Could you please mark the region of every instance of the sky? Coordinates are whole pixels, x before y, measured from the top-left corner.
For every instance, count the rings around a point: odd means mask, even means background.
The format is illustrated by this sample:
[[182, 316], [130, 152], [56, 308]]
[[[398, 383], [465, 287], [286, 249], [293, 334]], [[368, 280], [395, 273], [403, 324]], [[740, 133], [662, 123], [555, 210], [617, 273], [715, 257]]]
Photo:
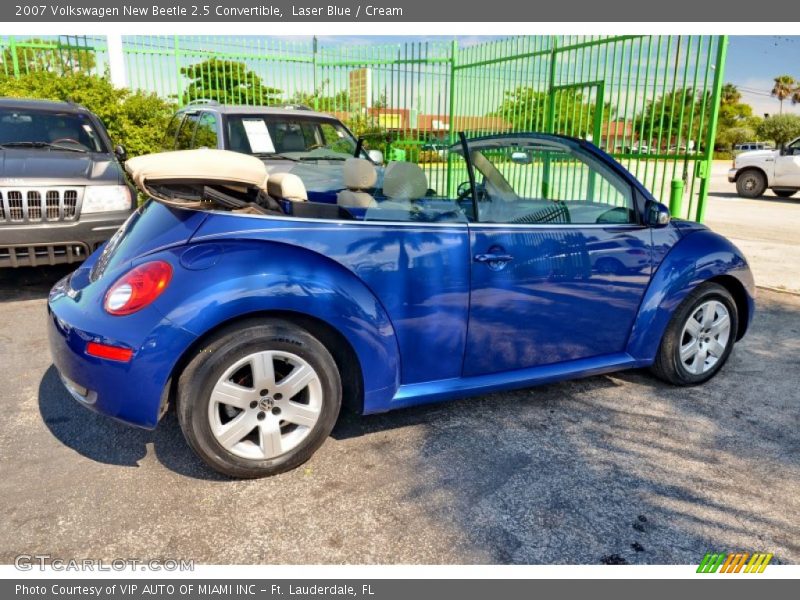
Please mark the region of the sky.
[[[750, 104], [753, 108], [756, 115], [771, 114], [779, 114], [779, 102], [769, 95], [773, 85], [773, 79], [777, 76], [787, 74], [800, 81], [800, 36], [732, 36], [730, 40], [725, 80], [736, 85], [742, 94], [743, 102]], [[790, 101], [784, 101], [784, 113], [800, 114], [800, 104], [793, 106]]]

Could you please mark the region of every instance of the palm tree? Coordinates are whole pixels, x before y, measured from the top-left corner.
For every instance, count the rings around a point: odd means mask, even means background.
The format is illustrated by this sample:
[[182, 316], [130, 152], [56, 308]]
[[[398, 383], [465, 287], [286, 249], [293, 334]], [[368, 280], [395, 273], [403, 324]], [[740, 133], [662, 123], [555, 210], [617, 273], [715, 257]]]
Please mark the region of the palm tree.
[[771, 92], [771, 95], [776, 97], [780, 103], [780, 114], [782, 114], [783, 102], [792, 95], [798, 82], [791, 76], [787, 75], [782, 75], [774, 78], [774, 86]]
[[725, 83], [722, 89], [721, 103], [727, 105], [731, 105], [738, 104], [741, 99], [741, 94], [738, 89], [737, 86], [731, 83]]
[[799, 86], [795, 88], [792, 93], [791, 100], [792, 104], [800, 104], [800, 85], [797, 85]]

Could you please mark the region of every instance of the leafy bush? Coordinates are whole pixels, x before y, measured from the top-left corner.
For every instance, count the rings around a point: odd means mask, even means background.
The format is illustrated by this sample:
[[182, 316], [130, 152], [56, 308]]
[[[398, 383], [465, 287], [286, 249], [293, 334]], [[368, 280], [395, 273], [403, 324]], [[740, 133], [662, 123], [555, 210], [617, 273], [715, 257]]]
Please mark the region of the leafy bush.
[[756, 129], [759, 139], [770, 140], [774, 141], [777, 146], [787, 143], [800, 136], [800, 115], [782, 115], [772, 116], [762, 121]]
[[84, 106], [99, 116], [104, 123], [114, 144], [124, 144], [130, 157], [159, 151], [167, 124], [177, 107], [154, 94], [114, 87], [107, 78], [77, 73], [62, 75], [52, 72], [40, 71], [15, 78], [0, 76], [0, 96], [7, 96], [66, 101], [71, 101]]

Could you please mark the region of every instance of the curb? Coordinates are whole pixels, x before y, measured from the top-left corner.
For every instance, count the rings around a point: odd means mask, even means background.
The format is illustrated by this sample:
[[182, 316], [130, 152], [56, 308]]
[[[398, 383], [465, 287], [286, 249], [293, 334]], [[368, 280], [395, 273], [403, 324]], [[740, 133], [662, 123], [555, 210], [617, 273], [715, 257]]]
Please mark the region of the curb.
[[756, 288], [778, 293], [796, 296], [800, 296], [800, 291], [794, 290], [790, 290], [771, 286], [761, 285], [755, 285]]

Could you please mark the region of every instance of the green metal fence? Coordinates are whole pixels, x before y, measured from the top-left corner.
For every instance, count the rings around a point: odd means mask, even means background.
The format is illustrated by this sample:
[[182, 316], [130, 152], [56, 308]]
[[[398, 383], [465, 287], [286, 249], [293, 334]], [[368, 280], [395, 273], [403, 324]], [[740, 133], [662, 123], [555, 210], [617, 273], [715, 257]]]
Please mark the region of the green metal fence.
[[60, 35], [62, 36], [53, 36], [31, 37], [18, 39], [14, 36], [0, 36], [0, 76], [18, 76], [43, 71], [54, 72], [61, 75], [78, 72], [103, 76], [106, 62], [106, 41], [104, 37], [79, 36]]
[[[608, 151], [666, 203], [675, 189], [672, 205], [680, 216], [703, 220], [727, 44], [726, 36], [521, 36], [461, 46], [455, 41], [408, 42], [386, 45], [363, 43], [318, 43], [316, 39], [289, 40], [254, 36], [124, 36], [123, 43], [125, 78], [129, 87], [152, 91], [181, 105], [199, 97], [237, 104], [303, 104], [336, 115], [391, 159], [415, 161], [425, 169], [432, 187], [441, 191], [461, 180], [449, 170], [445, 147], [462, 130], [470, 136], [501, 132], [543, 131], [587, 138]], [[0, 38], [2, 57], [1, 75], [16, 75], [38, 70], [87, 71], [102, 74], [109, 60], [103, 38], [61, 37], [44, 40], [17, 40], [12, 37]], [[572, 176], [563, 168], [560, 175], [568, 179]]]

